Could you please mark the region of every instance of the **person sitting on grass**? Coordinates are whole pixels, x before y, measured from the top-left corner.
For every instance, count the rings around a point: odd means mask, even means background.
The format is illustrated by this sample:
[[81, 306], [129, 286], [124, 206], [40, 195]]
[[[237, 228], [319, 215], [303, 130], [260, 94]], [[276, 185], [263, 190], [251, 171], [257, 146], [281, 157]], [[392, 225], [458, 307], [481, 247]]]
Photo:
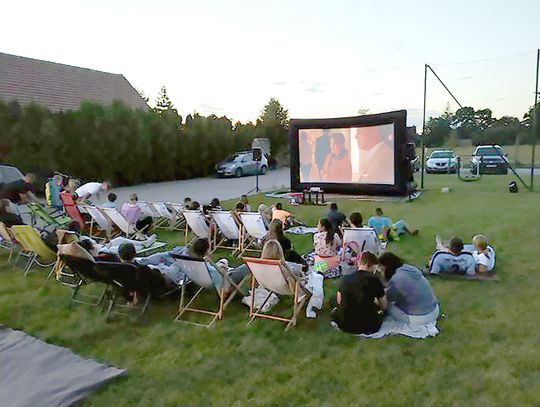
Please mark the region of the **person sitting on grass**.
[[384, 270], [384, 275], [387, 282], [386, 295], [389, 303], [388, 310], [388, 314], [394, 319], [398, 321], [410, 324], [419, 324], [424, 325], [436, 322], [439, 315], [439, 307], [438, 302], [429, 283], [420, 270], [412, 265], [406, 264], [402, 259], [390, 252], [386, 252], [379, 257], [379, 264]]
[[8, 199], [0, 199], [0, 222], [4, 223], [6, 227], [10, 228], [15, 225], [25, 225], [25, 224], [21, 217], [17, 214], [13, 213], [9, 210], [12, 204]]
[[244, 204], [244, 211], [249, 212], [251, 212], [251, 206], [250, 206], [248, 198], [246, 194], [243, 194], [241, 197], [240, 202]]
[[347, 226], [348, 224], [346, 216], [341, 212], [339, 211], [338, 206], [335, 202], [330, 204], [330, 208], [329, 212], [324, 216], [332, 223], [332, 225], [336, 231], [343, 225]]
[[283, 251], [285, 260], [295, 263], [300, 264], [304, 264], [305, 262], [299, 254], [293, 250], [292, 244], [290, 239], [286, 237], [283, 231], [283, 224], [277, 219], [271, 222], [268, 233], [262, 240], [263, 244], [271, 240], [275, 240], [279, 242]]
[[351, 227], [354, 228], [362, 228], [364, 227], [363, 223], [363, 219], [362, 215], [358, 212], [353, 212], [349, 217], [349, 222]]
[[495, 266], [495, 253], [492, 247], [489, 246], [487, 238], [483, 235], [475, 235], [473, 238], [473, 244], [475, 249], [472, 254], [475, 260], [476, 264], [476, 272], [481, 273], [485, 273], [492, 272]]
[[361, 255], [357, 265], [357, 272], [343, 277], [340, 282], [336, 297], [337, 309], [336, 307], [334, 321], [340, 330], [354, 334], [371, 334], [377, 332], [382, 324], [383, 312], [387, 307], [387, 301], [384, 287], [380, 280], [373, 274], [374, 268], [378, 261], [376, 256], [372, 252], [365, 251]]
[[342, 245], [342, 240], [336, 232], [331, 223], [327, 218], [321, 218], [318, 223], [318, 232], [314, 234], [313, 241], [315, 254], [314, 267], [316, 272], [320, 272], [326, 278], [335, 278], [341, 276], [340, 261], [340, 257], [338, 254], [338, 250]]
[[375, 212], [375, 216], [370, 217], [368, 221], [368, 227], [373, 228], [382, 240], [394, 240], [399, 241], [399, 236], [406, 234], [414, 236], [418, 235], [419, 231], [416, 229], [412, 231], [404, 220], [399, 220], [393, 224], [389, 217], [385, 217], [381, 208], [376, 208]]
[[103, 208], [117, 209], [117, 205], [116, 201], [117, 199], [117, 195], [114, 193], [109, 193], [107, 196], [107, 202], [102, 205]]
[[302, 223], [295, 219], [294, 214], [283, 209], [282, 203], [277, 202], [272, 210], [272, 221], [277, 219], [282, 222], [285, 229], [288, 229], [289, 227], [303, 225]]

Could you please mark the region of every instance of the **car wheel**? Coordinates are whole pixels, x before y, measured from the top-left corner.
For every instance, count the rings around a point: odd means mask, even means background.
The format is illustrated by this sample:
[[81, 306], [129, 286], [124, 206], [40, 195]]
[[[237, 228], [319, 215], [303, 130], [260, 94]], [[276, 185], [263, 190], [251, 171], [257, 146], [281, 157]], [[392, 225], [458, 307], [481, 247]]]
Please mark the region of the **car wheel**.
[[260, 173], [261, 175], [265, 175], [267, 172], [267, 168], [264, 164], [260, 169]]
[[243, 172], [242, 168], [237, 168], [235, 171], [235, 176], [238, 178], [243, 176]]

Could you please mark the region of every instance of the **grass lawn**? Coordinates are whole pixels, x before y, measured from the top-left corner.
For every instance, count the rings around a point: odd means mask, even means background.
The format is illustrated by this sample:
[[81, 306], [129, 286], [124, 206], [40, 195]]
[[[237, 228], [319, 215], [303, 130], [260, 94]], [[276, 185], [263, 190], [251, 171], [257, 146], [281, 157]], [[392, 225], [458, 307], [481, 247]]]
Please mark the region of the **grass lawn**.
[[[540, 193], [508, 194], [507, 185], [512, 176], [485, 176], [478, 182], [464, 183], [449, 175], [427, 175], [426, 180], [427, 192], [412, 203], [361, 202], [350, 200], [337, 201], [344, 213], [360, 210], [365, 218], [379, 205], [394, 219], [402, 218], [421, 230], [420, 236], [389, 244], [389, 249], [414, 264], [425, 265], [434, 248], [434, 235], [438, 233], [447, 238], [457, 234], [467, 240], [480, 231], [488, 236], [497, 251], [498, 282], [430, 280], [448, 318], [439, 323], [441, 335], [424, 341], [392, 336], [381, 340], [363, 340], [333, 331], [329, 325], [328, 304], [315, 321], [301, 318], [296, 328], [283, 333], [282, 325], [273, 321], [260, 321], [246, 328], [248, 308], [236, 301], [226, 310], [225, 319], [210, 330], [172, 322], [178, 303], [166, 300], [150, 307], [147, 317], [139, 322], [120, 320], [106, 323], [96, 309], [83, 307], [67, 308], [70, 289], [44, 277], [44, 272], [38, 271], [26, 277], [2, 263], [0, 267], [0, 323], [25, 331], [49, 342], [67, 347], [82, 355], [128, 369], [128, 376], [95, 393], [85, 402], [84, 406], [240, 406], [244, 405], [285, 406], [540, 406], [540, 330], [537, 325], [540, 308], [540, 262], [538, 258], [540, 229]], [[293, 212], [312, 225], [326, 210], [319, 207], [294, 207]], [[311, 246], [311, 236], [292, 237], [297, 251], [306, 252]], [[326, 301], [335, 293], [336, 281], [326, 281], [325, 286]], [[179, 234], [161, 234], [173, 245], [183, 241]], [[449, 195], [439, 192], [442, 186], [452, 187]]]

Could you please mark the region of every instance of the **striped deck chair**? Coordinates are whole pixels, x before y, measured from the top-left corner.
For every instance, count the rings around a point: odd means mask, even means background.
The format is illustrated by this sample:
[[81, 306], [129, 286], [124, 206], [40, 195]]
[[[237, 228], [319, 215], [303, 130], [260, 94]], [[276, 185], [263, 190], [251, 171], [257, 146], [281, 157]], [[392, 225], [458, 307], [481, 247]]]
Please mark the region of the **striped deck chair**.
[[54, 264], [55, 266], [57, 254], [48, 247], [42, 240], [40, 235], [36, 229], [29, 225], [16, 225], [11, 228], [13, 236], [21, 246], [23, 250], [18, 254], [27, 258], [28, 260], [24, 268], [24, 275], [26, 276], [34, 264], [44, 268], [49, 268], [48, 278], [52, 274]]
[[[188, 256], [173, 254], [176, 263], [181, 267], [188, 279], [199, 287], [195, 293], [191, 297], [187, 298], [186, 289], [186, 283], [182, 287], [178, 313], [174, 321], [189, 323], [209, 328], [218, 320], [223, 319], [224, 312], [228, 304], [230, 303], [237, 293], [243, 294], [241, 287], [247, 279], [247, 277], [242, 280], [239, 284], [235, 284], [229, 277], [213, 264], [212, 265], [221, 275], [223, 282], [227, 281], [233, 289], [228, 295], [225, 289], [226, 284], [222, 284], [222, 287], [216, 289], [207, 265], [211, 264], [210, 259], [195, 259]], [[217, 310], [210, 310], [206, 307], [204, 308], [195, 308], [194, 304], [204, 290], [217, 291]], [[212, 319], [207, 323], [200, 323], [191, 321], [184, 319], [187, 313], [195, 313], [209, 315]]]
[[164, 202], [148, 202], [151, 208], [155, 211], [157, 219], [159, 220], [156, 225], [156, 228], [159, 228], [173, 230], [175, 229], [175, 217]]
[[[286, 263], [279, 260], [273, 260], [243, 257], [244, 263], [248, 266], [251, 276], [251, 291], [250, 318], [248, 325], [252, 323], [256, 318], [264, 318], [283, 322], [287, 323], [285, 328], [285, 332], [292, 326], [296, 325], [297, 319], [307, 298], [309, 293], [297, 275], [290, 269]], [[273, 293], [279, 296], [293, 296], [292, 317], [286, 317], [259, 312], [270, 298]], [[255, 290], [257, 286], [268, 290], [269, 294], [257, 310], [254, 303], [255, 297]]]
[[11, 261], [13, 254], [17, 248], [17, 243], [12, 236], [10, 231], [4, 223], [0, 222], [0, 247], [8, 251], [8, 263]]
[[[207, 222], [206, 218], [202, 212], [198, 210], [183, 210], [182, 213], [184, 217], [186, 222], [185, 231], [185, 241], [186, 245], [198, 238], [204, 238], [208, 239], [211, 245], [211, 234], [210, 227]], [[190, 229], [194, 235], [188, 243], [188, 233]], [[212, 246], [210, 249], [212, 250]]]
[[376, 231], [372, 228], [365, 227], [367, 228], [343, 228], [343, 241], [344, 247], [348, 244], [354, 242], [357, 244], [360, 249], [360, 252], [369, 251], [378, 256], [384, 253], [386, 246], [386, 242], [382, 243], [377, 235]]
[[241, 245], [240, 256], [244, 254], [247, 251], [261, 252], [258, 242], [264, 238], [268, 232], [267, 228], [262, 215], [257, 212], [241, 212], [239, 213], [242, 224], [241, 229]]
[[178, 230], [185, 231], [185, 219], [182, 213], [183, 209], [183, 204], [173, 203], [164, 203], [169, 210], [173, 216], [173, 219], [171, 223], [173, 230]]
[[111, 224], [116, 226], [127, 238], [140, 237], [143, 235], [141, 232], [136, 229], [135, 225], [131, 224], [117, 209], [113, 208], [101, 208], [101, 212], [110, 220]]
[[211, 230], [212, 234], [212, 243], [213, 251], [220, 248], [231, 250], [233, 255], [241, 249], [240, 243], [241, 235], [241, 225], [235, 216], [229, 211], [212, 211], [210, 213], [212, 224]]
[[64, 209], [68, 216], [79, 224], [81, 228], [81, 231], [86, 230], [87, 226], [85, 221], [82, 215], [79, 210], [77, 205], [71, 194], [65, 191], [60, 193], [60, 198], [64, 205]]

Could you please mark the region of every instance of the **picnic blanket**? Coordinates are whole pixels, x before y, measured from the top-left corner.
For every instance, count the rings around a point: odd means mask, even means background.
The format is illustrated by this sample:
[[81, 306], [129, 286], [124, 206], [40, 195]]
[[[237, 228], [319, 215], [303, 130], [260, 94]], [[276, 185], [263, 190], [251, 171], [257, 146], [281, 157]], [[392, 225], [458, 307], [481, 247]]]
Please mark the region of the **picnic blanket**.
[[80, 401], [92, 391], [115, 378], [126, 374], [126, 370], [107, 366], [90, 359], [84, 359], [65, 348], [48, 344], [21, 331], [14, 330], [0, 325], [0, 406], [20, 407], [43, 406], [70, 406]]
[[402, 335], [418, 339], [424, 339], [430, 337], [435, 337], [440, 333], [436, 325], [436, 321], [428, 324], [410, 324], [394, 319], [391, 315], [387, 315], [384, 320], [378, 332], [368, 335], [363, 334], [357, 335], [359, 337], [377, 339], [392, 335]]
[[296, 226], [285, 230], [286, 234], [287, 233], [298, 235], [309, 234], [314, 234], [318, 232], [318, 228], [316, 227]]

